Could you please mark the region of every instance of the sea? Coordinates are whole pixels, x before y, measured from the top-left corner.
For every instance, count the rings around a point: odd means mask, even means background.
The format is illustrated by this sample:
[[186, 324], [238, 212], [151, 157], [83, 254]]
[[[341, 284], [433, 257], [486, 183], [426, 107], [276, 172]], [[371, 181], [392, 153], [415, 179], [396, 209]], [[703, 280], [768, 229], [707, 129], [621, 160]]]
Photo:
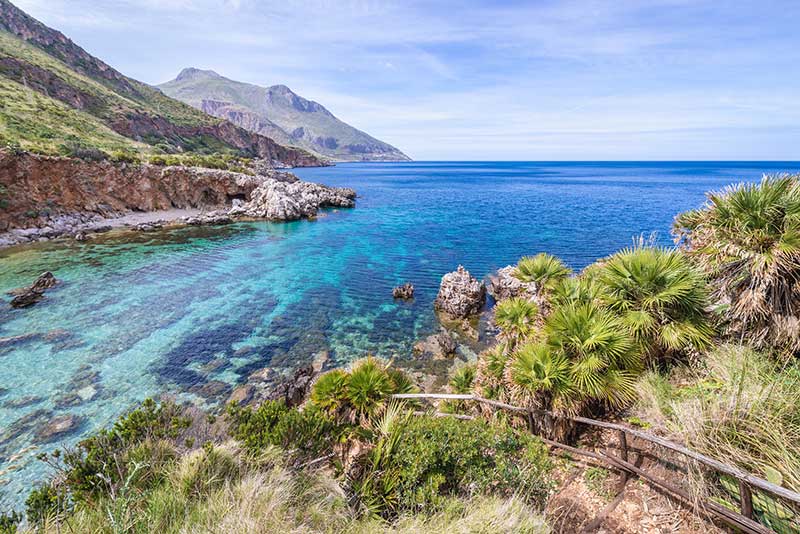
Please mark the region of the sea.
[[[110, 233], [86, 242], [59, 241], [0, 250], [0, 319], [0, 510], [20, 506], [31, 487], [49, 476], [48, 466], [35, 458], [38, 453], [75, 445], [80, 439], [107, 425], [145, 398], [167, 394], [211, 408], [221, 405], [230, 389], [264, 367], [286, 373], [326, 351], [331, 366], [343, 366], [370, 353], [384, 358], [410, 359], [413, 342], [439, 329], [432, 305], [442, 275], [462, 265], [480, 279], [524, 256], [544, 251], [557, 255], [576, 271], [644, 237], [666, 247], [674, 246], [670, 228], [677, 213], [702, 206], [708, 193], [735, 183], [759, 181], [765, 173], [800, 172], [800, 162], [430, 162], [348, 163], [332, 167], [295, 169], [302, 179], [355, 188], [359, 195], [355, 209], [326, 209], [315, 220], [284, 223], [253, 222], [142, 233]], [[5, 292], [31, 283], [42, 271], [52, 271], [62, 282], [32, 308], [14, 310]], [[75, 415], [75, 430], [50, 441], [41, 434], [46, 424], [66, 415]], [[409, 281], [417, 288], [413, 301], [393, 301], [392, 287]]]

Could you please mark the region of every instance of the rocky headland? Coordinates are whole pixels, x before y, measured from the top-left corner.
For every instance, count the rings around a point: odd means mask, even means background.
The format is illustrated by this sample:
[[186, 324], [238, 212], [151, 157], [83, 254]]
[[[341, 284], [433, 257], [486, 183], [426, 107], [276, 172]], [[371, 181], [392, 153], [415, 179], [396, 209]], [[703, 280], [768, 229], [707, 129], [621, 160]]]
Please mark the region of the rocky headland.
[[[291, 173], [257, 165], [253, 175], [230, 171], [180, 166], [164, 166], [107, 161], [85, 161], [77, 158], [51, 157], [0, 149], [0, 247], [67, 236], [83, 239], [92, 233], [106, 231], [113, 227], [127, 226], [133, 229], [150, 230], [169, 224], [219, 224], [245, 219], [284, 221], [313, 217], [323, 207], [354, 207], [356, 194], [352, 189], [331, 187], [302, 181]], [[138, 223], [135, 214], [163, 212], [163, 217], [146, 217]]]

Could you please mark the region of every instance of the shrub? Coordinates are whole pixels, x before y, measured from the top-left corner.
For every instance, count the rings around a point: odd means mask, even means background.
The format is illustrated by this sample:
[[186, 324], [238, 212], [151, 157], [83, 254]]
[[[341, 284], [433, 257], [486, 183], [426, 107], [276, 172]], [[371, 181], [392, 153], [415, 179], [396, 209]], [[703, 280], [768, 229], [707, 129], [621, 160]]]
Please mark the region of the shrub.
[[[65, 482], [71, 493], [78, 500], [98, 495], [124, 482], [137, 458], [146, 457], [151, 458], [154, 450], [164, 451], [156, 443], [160, 440], [177, 438], [181, 431], [189, 426], [190, 420], [182, 414], [181, 408], [172, 402], [157, 403], [151, 399], [146, 399], [141, 406], [122, 417], [116, 422], [111, 430], [104, 430], [80, 442], [75, 450], [68, 450], [62, 455], [65, 466]], [[158, 480], [157, 473], [145, 474], [136, 475], [144, 482]]]
[[70, 508], [68, 497], [63, 490], [57, 489], [51, 484], [44, 484], [31, 491], [26, 500], [26, 516], [29, 523], [33, 525], [38, 525], [66, 513]]
[[319, 408], [313, 405], [301, 410], [287, 408], [283, 401], [267, 401], [255, 409], [249, 407], [241, 408], [234, 405], [229, 406], [229, 413], [232, 417], [232, 435], [246, 448], [252, 452], [258, 453], [271, 446], [277, 446], [289, 451], [297, 462], [317, 456], [330, 450], [336, 441], [341, 430], [334, 420]]
[[440, 507], [447, 496], [469, 496], [481, 494], [492, 494], [504, 496], [517, 495], [530, 502], [541, 503], [550, 488], [545, 476], [550, 468], [546, 449], [538, 438], [503, 425], [493, 425], [481, 420], [462, 421], [449, 418], [420, 416], [400, 419], [381, 438], [370, 453], [367, 466], [353, 485], [362, 502], [373, 512], [390, 515], [406, 510], [423, 510]]
[[22, 519], [22, 515], [14, 510], [10, 512], [0, 514], [0, 534], [17, 534], [18, 526]]
[[113, 162], [120, 163], [139, 163], [139, 157], [136, 153], [118, 150], [111, 153], [110, 158]]

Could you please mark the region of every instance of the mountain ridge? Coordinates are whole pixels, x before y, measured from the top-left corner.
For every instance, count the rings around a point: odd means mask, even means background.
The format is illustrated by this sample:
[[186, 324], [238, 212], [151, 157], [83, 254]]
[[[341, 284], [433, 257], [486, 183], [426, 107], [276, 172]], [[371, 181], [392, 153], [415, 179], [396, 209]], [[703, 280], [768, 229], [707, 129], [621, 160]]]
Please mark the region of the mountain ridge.
[[75, 146], [90, 145], [82, 148], [117, 150], [139, 154], [157, 152], [175, 153], [192, 152], [205, 154], [224, 153], [257, 157], [292, 166], [323, 165], [324, 161], [302, 148], [283, 146], [268, 137], [250, 132], [227, 121], [214, 117], [165, 95], [154, 87], [126, 76], [82, 48], [62, 33], [38, 21], [6, 0], [0, 0], [0, 92], [4, 98], [0, 110], [0, 141], [44, 153], [69, 155]]
[[181, 70], [175, 79], [155, 86], [167, 95], [212, 115], [228, 120], [250, 131], [266, 135], [282, 143], [300, 147], [337, 160], [348, 161], [409, 161], [409, 157], [396, 148], [361, 131], [340, 120], [320, 103], [305, 98], [292, 91], [287, 85], [279, 84], [265, 87], [230, 79], [212, 70], [188, 67]]

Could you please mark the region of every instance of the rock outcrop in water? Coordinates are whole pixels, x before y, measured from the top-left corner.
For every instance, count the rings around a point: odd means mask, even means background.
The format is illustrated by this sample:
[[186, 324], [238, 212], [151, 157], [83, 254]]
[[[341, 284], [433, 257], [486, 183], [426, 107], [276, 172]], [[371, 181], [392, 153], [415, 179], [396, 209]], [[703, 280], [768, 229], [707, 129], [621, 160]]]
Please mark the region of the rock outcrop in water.
[[392, 289], [393, 298], [398, 299], [408, 300], [413, 298], [414, 294], [414, 285], [408, 282]]
[[485, 301], [486, 287], [484, 283], [474, 278], [463, 266], [459, 265], [456, 271], [445, 274], [442, 278], [439, 291], [434, 304], [435, 309], [455, 319], [464, 319], [479, 313]]
[[315, 216], [320, 208], [327, 207], [342, 207], [349, 208], [355, 206], [356, 192], [351, 189], [330, 187], [313, 183], [300, 181], [290, 182], [268, 178], [250, 194], [250, 200], [242, 205], [233, 207], [229, 212], [231, 216], [259, 218], [276, 221], [288, 221]]
[[49, 271], [40, 275], [31, 286], [20, 288], [9, 293], [14, 296], [11, 302], [11, 306], [15, 308], [21, 308], [28, 307], [40, 301], [43, 297], [46, 290], [55, 286], [58, 282], [54, 275]]
[[516, 268], [513, 264], [500, 269], [493, 275], [489, 277], [488, 293], [498, 302], [511, 298], [518, 297], [534, 300], [537, 294], [537, 288], [535, 283], [531, 282], [523, 282], [514, 276]]

